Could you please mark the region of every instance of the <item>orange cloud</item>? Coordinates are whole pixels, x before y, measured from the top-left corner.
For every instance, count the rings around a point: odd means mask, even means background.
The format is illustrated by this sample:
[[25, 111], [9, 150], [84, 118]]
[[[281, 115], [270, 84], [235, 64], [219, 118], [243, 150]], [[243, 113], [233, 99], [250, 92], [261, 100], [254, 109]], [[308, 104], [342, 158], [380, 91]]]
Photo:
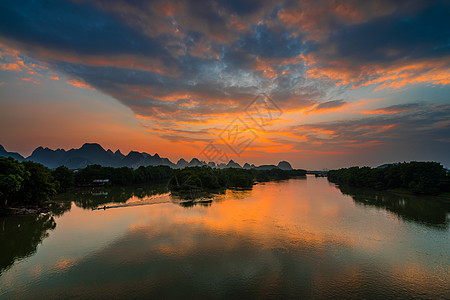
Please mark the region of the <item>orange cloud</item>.
[[38, 85], [42, 84], [41, 83], [34, 79], [30, 78], [21, 78], [22, 81], [30, 82], [34, 83]]
[[349, 103], [345, 103], [340, 106], [336, 107], [320, 107], [320, 104], [317, 104], [308, 110], [303, 111], [304, 116], [305, 115], [322, 113], [337, 112], [341, 111], [349, 107]]
[[168, 2], [164, 2], [162, 3], [157, 3], [154, 8], [155, 12], [159, 14], [159, 15], [163, 15], [169, 17], [170, 17], [180, 12], [183, 8], [181, 3]]
[[234, 15], [232, 15], [228, 24], [228, 27], [233, 28], [239, 31], [243, 31], [247, 30], [249, 26], [240, 20]]
[[149, 71], [162, 74], [168, 76], [176, 76], [180, 74], [176, 68], [167, 66], [167, 65], [155, 58], [139, 56], [122, 55], [102, 56], [91, 55], [81, 56], [71, 55], [55, 51], [49, 51], [42, 49], [37, 49], [37, 53], [44, 61], [50, 58], [67, 62], [95, 66], [101, 66], [106, 67], [110, 66], [133, 69]]
[[66, 81], [66, 83], [67, 83], [76, 87], [81, 88], [95, 90], [94, 88], [89, 85], [85, 82], [81, 80], [73, 78]]
[[354, 89], [371, 85], [377, 85], [375, 91], [388, 88], [397, 89], [409, 84], [415, 84], [424, 83], [445, 85], [450, 84], [450, 58], [434, 59], [413, 62], [407, 61], [401, 61], [387, 65], [376, 64], [354, 65], [350, 62], [337, 60], [331, 61], [327, 61], [314, 57], [311, 53], [303, 58], [309, 67], [306, 73], [306, 77], [332, 82], [337, 86], [344, 85], [349, 85]]
[[300, 0], [299, 7], [281, 9], [278, 14], [279, 18], [286, 26], [296, 28], [307, 34], [309, 38], [320, 40], [335, 30], [335, 23], [338, 22], [348, 25], [354, 25], [369, 21], [371, 19], [387, 15], [397, 9], [400, 4], [393, 4], [389, 2], [381, 2], [377, 0], [369, 0], [359, 3], [352, 3], [348, 1], [332, 0], [320, 0], [310, 1]]
[[5, 63], [0, 63], [0, 68], [1, 70], [18, 71], [22, 71], [22, 70], [18, 64], [16, 63], [11, 63], [3, 64]]

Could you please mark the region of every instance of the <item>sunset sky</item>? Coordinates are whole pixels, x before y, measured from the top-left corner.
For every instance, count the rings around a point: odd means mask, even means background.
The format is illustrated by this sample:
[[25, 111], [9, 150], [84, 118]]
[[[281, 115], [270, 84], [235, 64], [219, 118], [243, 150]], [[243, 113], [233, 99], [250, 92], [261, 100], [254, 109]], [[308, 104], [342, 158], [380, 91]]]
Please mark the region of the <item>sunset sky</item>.
[[365, 165], [374, 166], [395, 161], [434, 160], [450, 168], [450, 1], [323, 0], [275, 1], [253, 0], [128, 1], [122, 0], [26, 1], [0, 1], [0, 143], [9, 151], [16, 151], [27, 157], [38, 146], [69, 149], [78, 148], [85, 142], [95, 142], [112, 151], [119, 149], [125, 154], [132, 150], [156, 153], [175, 162], [182, 157], [189, 160], [195, 157], [208, 161], [226, 157], [240, 163], [268, 164], [287, 159], [295, 168], [318, 169]]

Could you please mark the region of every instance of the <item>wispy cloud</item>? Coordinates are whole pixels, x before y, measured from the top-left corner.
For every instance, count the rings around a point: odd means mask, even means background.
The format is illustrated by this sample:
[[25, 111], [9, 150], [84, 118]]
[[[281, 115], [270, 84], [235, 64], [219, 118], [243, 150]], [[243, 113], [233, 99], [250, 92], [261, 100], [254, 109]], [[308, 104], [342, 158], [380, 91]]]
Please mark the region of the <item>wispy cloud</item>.
[[[366, 118], [338, 123], [302, 124], [303, 118], [311, 119], [340, 113], [349, 118], [356, 101], [350, 97], [352, 91], [372, 93], [396, 91], [417, 85], [449, 86], [450, 82], [450, 50], [448, 44], [450, 22], [446, 12], [450, 9], [449, 1], [337, 1], [254, 1], [160, 0], [138, 4], [124, 0], [66, 1], [6, 1], [0, 2], [0, 70], [19, 74], [25, 80], [43, 84], [44, 79], [33, 77], [40, 76], [109, 95], [130, 109], [148, 131], [170, 141], [190, 143], [207, 141], [231, 119], [241, 114], [243, 109], [259, 93], [268, 93], [290, 117], [296, 110], [299, 116], [295, 126], [280, 131], [284, 137], [267, 137], [266, 144], [271, 147], [276, 138], [289, 141], [302, 136], [301, 142], [322, 147], [331, 153], [334, 146], [341, 148], [380, 145], [424, 113], [421, 105], [391, 102], [380, 108], [366, 108], [360, 111]], [[265, 143], [262, 139], [253, 149], [260, 152]], [[292, 149], [301, 149], [303, 144], [289, 144]], [[401, 119], [386, 119], [401, 115]]]

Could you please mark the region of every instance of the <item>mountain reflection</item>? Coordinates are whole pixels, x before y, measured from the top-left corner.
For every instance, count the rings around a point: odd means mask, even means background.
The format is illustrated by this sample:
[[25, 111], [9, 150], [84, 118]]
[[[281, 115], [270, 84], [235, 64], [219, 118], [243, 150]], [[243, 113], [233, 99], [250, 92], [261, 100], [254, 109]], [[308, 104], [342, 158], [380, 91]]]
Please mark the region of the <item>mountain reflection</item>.
[[412, 221], [425, 225], [440, 228], [448, 228], [449, 222], [447, 215], [450, 211], [450, 203], [429, 197], [423, 197], [408, 195], [402, 195], [379, 191], [370, 190], [345, 186], [338, 186], [342, 193], [351, 196], [357, 205], [369, 206], [373, 206], [384, 209], [395, 214], [405, 220]]

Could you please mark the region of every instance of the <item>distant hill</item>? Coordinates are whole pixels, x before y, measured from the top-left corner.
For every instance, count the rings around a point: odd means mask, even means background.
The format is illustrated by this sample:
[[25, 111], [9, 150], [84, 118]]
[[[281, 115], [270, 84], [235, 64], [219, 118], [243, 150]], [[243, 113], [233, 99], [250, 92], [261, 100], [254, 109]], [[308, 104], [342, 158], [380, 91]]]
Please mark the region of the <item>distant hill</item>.
[[188, 164], [188, 162], [182, 158], [181, 159], [180, 158], [176, 164], [176, 167], [181, 169], [187, 166]]
[[12, 157], [17, 160], [19, 161], [23, 161], [25, 158], [21, 155], [18, 153], [14, 152], [10, 152], [6, 151], [4, 147], [1, 144], [0, 146], [0, 157]]
[[61, 149], [53, 150], [48, 148], [38, 147], [32, 153], [26, 160], [37, 162], [42, 164], [50, 168], [55, 168], [62, 165], [72, 169], [84, 168], [88, 165], [97, 164], [104, 166], [117, 167], [125, 167], [137, 168], [140, 166], [149, 166], [166, 165], [172, 167], [176, 167], [176, 165], [166, 158], [162, 158], [157, 154], [153, 155], [143, 152], [132, 151], [127, 155], [123, 155], [118, 149], [115, 153], [110, 150], [106, 150], [100, 145], [96, 143], [85, 143], [81, 148], [68, 150]]
[[229, 168], [242, 168], [240, 165], [232, 160], [230, 160], [226, 167]]
[[54, 168], [63, 165], [71, 169], [79, 169], [94, 164], [112, 167], [124, 167], [137, 168], [141, 166], [157, 166], [162, 165], [180, 169], [187, 167], [203, 166], [207, 166], [220, 169], [225, 168], [236, 168], [268, 170], [275, 168], [286, 170], [292, 170], [291, 165], [286, 161], [279, 162], [278, 166], [274, 165], [264, 165], [258, 167], [252, 164], [245, 163], [243, 167], [231, 159], [227, 164], [223, 163], [207, 162], [194, 158], [189, 162], [182, 158], [175, 164], [167, 158], [160, 157], [157, 153], [153, 155], [144, 152], [130, 151], [126, 156], [118, 150], [114, 152], [110, 150], [106, 150], [100, 145], [96, 143], [85, 143], [81, 148], [68, 150], [60, 149], [53, 150], [49, 148], [39, 147], [35, 149], [29, 157], [25, 158], [18, 153], [6, 151], [0, 144], [0, 157], [12, 157], [20, 161], [26, 160], [40, 163], [50, 168]]
[[280, 161], [278, 164], [278, 168], [282, 169], [283, 170], [293, 170], [293, 169], [289, 162], [285, 161]]

